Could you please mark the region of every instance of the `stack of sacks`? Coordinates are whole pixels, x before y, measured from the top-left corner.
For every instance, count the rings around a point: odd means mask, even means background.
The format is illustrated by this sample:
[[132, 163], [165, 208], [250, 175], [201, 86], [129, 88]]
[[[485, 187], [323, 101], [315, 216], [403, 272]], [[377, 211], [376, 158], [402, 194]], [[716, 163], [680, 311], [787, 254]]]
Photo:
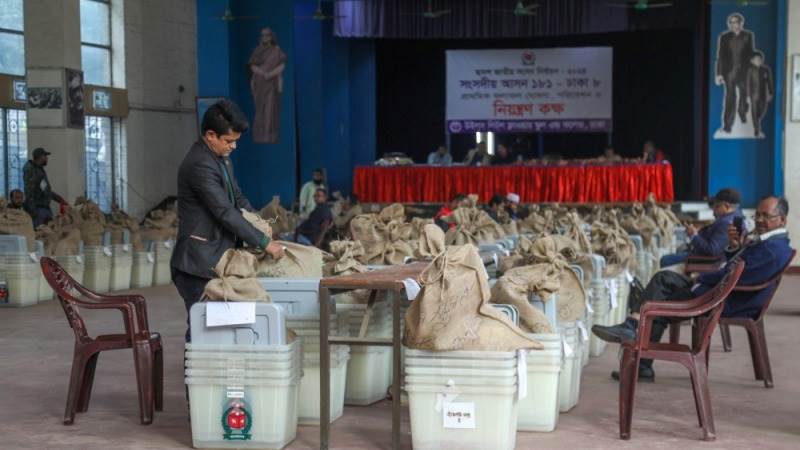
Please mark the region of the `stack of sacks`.
[[72, 214], [73, 219], [80, 230], [82, 240], [85, 246], [99, 246], [103, 245], [103, 236], [106, 226], [106, 219], [104, 215], [97, 204], [82, 197], [78, 197], [75, 203], [74, 214]]
[[258, 216], [270, 222], [272, 226], [273, 231], [276, 236], [285, 233], [290, 233], [294, 231], [298, 223], [297, 215], [289, 212], [281, 206], [279, 198], [275, 197], [272, 201], [265, 206], [258, 212]]
[[427, 225], [419, 242], [418, 251], [421, 256], [433, 258], [432, 263], [420, 274], [421, 291], [406, 313], [404, 343], [409, 348], [437, 351], [466, 350], [485, 351], [512, 351], [520, 349], [542, 349], [541, 344], [528, 338], [523, 330], [514, 325], [507, 316], [489, 304], [490, 291], [483, 263], [475, 247], [471, 245], [445, 247], [445, 235], [437, 225]]
[[452, 214], [452, 221], [457, 225], [448, 230], [445, 237], [447, 245], [455, 245], [492, 243], [497, 239], [505, 237], [505, 233], [502, 227], [489, 216], [487, 212], [482, 210], [477, 207], [477, 196], [473, 194], [469, 196], [469, 205], [465, 207], [458, 207]]
[[592, 245], [593, 253], [603, 256], [605, 258], [606, 264], [604, 271], [604, 278], [615, 278], [629, 268], [635, 261], [635, 248], [624, 229], [619, 226], [609, 226], [596, 222], [592, 227]]
[[31, 216], [23, 210], [19, 209], [8, 208], [6, 199], [0, 198], [0, 234], [7, 235], [20, 235], [25, 237], [28, 252], [32, 252], [36, 251], [36, 239]]
[[[256, 273], [258, 277], [279, 278], [301, 278], [305, 277], [316, 278], [321, 278], [323, 273], [323, 252], [318, 248], [285, 241], [274, 241], [284, 247], [284, 257], [276, 260], [265, 254], [257, 263]], [[273, 233], [270, 222], [256, 214], [242, 210], [244, 218], [267, 236], [272, 236]]]
[[212, 301], [256, 301], [269, 302], [270, 298], [268, 294], [263, 288], [256, 277], [256, 269], [257, 259], [255, 254], [243, 249], [228, 249], [221, 257], [214, 270], [218, 277], [208, 282], [203, 293], [203, 298]]
[[363, 263], [371, 265], [390, 265], [403, 264], [406, 258], [413, 256], [413, 248], [409, 243], [412, 231], [412, 225], [405, 222], [405, 214], [403, 206], [399, 204], [394, 204], [385, 208], [378, 214], [365, 214], [354, 217], [350, 223], [350, 230], [353, 240], [358, 241], [362, 244], [364, 251], [364, 256], [359, 260]]
[[177, 213], [172, 208], [168, 209], [151, 211], [145, 219], [141, 232], [141, 239], [152, 241], [165, 241], [174, 240], [177, 234]]

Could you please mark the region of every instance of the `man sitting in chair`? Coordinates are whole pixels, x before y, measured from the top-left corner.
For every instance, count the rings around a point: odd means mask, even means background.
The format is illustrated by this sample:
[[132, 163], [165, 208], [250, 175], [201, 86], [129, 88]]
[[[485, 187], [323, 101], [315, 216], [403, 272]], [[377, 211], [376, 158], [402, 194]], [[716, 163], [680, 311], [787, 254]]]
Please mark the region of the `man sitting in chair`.
[[[729, 261], [734, 258], [742, 259], [746, 265], [737, 285], [750, 286], [765, 283], [779, 273], [788, 262], [791, 255], [790, 241], [785, 227], [789, 203], [783, 198], [768, 195], [759, 202], [755, 216], [755, 234], [740, 236], [733, 224], [728, 227], [728, 245], [726, 249], [726, 257]], [[642, 293], [640, 302], [630, 304], [631, 314], [623, 323], [611, 326], [596, 325], [592, 327], [593, 333], [606, 342], [619, 342], [636, 339], [641, 301], [656, 300], [688, 300], [704, 294], [714, 288], [723, 278], [726, 272], [724, 267], [716, 271], [701, 274], [693, 278], [667, 270], [655, 274]], [[769, 297], [769, 290], [750, 292], [734, 292], [725, 301], [722, 317], [755, 317]], [[653, 360], [640, 359], [639, 380], [654, 382]], [[668, 325], [667, 321], [656, 319], [653, 324], [650, 341], [659, 342]], [[618, 379], [619, 374], [612, 371], [612, 378]]]
[[325, 232], [326, 232], [333, 220], [331, 211], [327, 204], [327, 191], [322, 188], [318, 188], [314, 194], [315, 207], [311, 212], [308, 218], [298, 226], [296, 241], [301, 244], [312, 246], [320, 245]]
[[691, 239], [686, 250], [681, 252], [665, 255], [661, 259], [660, 264], [662, 268], [686, 262], [690, 256], [709, 256], [722, 258], [725, 254], [725, 249], [728, 240], [727, 233], [729, 227], [736, 217], [743, 217], [739, 208], [740, 200], [739, 192], [731, 188], [724, 188], [709, 200], [715, 218], [714, 222], [697, 230], [692, 225], [686, 226], [686, 233]]

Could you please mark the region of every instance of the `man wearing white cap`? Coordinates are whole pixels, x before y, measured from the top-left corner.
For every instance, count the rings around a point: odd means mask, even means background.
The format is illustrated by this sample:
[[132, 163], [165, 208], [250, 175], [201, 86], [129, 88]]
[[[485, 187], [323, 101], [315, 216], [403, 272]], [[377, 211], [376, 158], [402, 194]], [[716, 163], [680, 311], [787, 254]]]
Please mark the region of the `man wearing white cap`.
[[508, 201], [507, 210], [508, 214], [512, 220], [516, 220], [520, 219], [520, 213], [519, 209], [520, 197], [517, 193], [508, 193], [506, 196], [506, 200]]

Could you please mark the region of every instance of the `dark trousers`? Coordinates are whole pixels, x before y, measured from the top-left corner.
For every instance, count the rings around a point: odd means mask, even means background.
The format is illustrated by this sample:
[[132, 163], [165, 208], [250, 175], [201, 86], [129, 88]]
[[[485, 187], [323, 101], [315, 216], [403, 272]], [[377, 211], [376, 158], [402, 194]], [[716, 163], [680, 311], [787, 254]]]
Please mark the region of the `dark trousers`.
[[31, 214], [33, 222], [34, 229], [41, 225], [51, 221], [53, 216], [52, 211], [49, 207], [34, 207]]
[[[693, 296], [691, 289], [693, 283], [690, 278], [681, 274], [667, 270], [662, 270], [655, 274], [645, 288], [642, 295], [638, 301], [632, 301], [629, 306], [632, 312], [638, 313], [644, 300], [690, 300]], [[661, 318], [654, 319], [650, 337], [650, 342], [659, 342], [668, 326], [668, 322]], [[641, 359], [640, 365], [651, 367], [653, 361], [649, 359]]]
[[757, 136], [761, 133], [762, 129], [761, 126], [762, 120], [767, 110], [767, 102], [765, 97], [751, 96], [752, 117], [755, 134]]
[[191, 334], [189, 325], [189, 312], [192, 306], [200, 300], [206, 285], [211, 279], [200, 277], [180, 271], [172, 267], [171, 272], [173, 282], [184, 302], [187, 313], [187, 330], [185, 336], [185, 342], [191, 342]]
[[[744, 76], [728, 76], [724, 78], [725, 88], [725, 94], [723, 118], [723, 126], [725, 131], [730, 131], [734, 123], [736, 113], [738, 112], [742, 123], [746, 122], [746, 114], [748, 110], [747, 95], [746, 85]], [[738, 105], [737, 102], [737, 90], [738, 92]]]

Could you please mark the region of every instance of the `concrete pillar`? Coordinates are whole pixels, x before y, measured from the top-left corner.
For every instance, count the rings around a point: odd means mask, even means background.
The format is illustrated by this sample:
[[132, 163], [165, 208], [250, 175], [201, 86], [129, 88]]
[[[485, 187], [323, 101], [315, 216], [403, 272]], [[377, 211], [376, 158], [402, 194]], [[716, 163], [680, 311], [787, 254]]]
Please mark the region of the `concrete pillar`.
[[66, 128], [66, 97], [65, 68], [81, 70], [80, 5], [79, 0], [25, 0], [24, 5], [25, 53], [28, 87], [52, 87], [61, 89], [62, 105], [61, 109], [27, 109], [29, 154], [35, 147], [43, 147], [52, 153], [47, 170], [53, 190], [71, 202], [77, 197], [85, 194], [85, 152], [84, 129]]
[[[797, 89], [796, 85], [800, 80], [794, 81], [794, 87], [792, 81], [793, 66], [792, 55], [800, 54], [800, 0], [788, 0], [787, 33], [787, 53], [785, 97], [786, 101], [786, 116], [784, 136], [784, 192], [790, 206], [790, 211], [788, 221], [788, 226], [795, 248], [800, 237], [800, 179], [797, 175], [800, 171], [800, 122], [791, 122], [792, 107], [791, 102], [792, 88]], [[800, 258], [795, 258], [792, 266], [800, 266]]]

